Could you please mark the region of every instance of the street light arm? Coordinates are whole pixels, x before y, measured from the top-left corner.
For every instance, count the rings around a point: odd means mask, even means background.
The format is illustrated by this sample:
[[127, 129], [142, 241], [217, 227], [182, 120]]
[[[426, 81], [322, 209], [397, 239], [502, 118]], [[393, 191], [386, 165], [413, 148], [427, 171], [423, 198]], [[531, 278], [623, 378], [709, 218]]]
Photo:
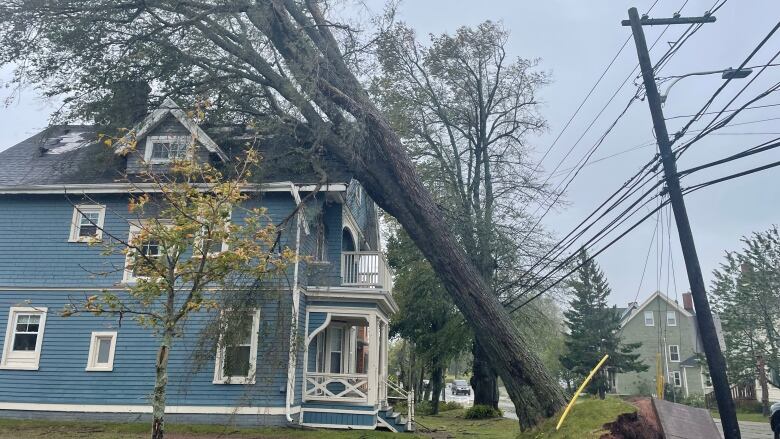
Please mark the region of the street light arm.
[[675, 77], [673, 81], [667, 86], [666, 90], [662, 93], [660, 97], [662, 103], [666, 103], [665, 102], [671, 89], [676, 83], [685, 78], [692, 76], [701, 76], [714, 74], [723, 73], [731, 69], [724, 69], [722, 70], [710, 71], [689, 73], [685, 74]]

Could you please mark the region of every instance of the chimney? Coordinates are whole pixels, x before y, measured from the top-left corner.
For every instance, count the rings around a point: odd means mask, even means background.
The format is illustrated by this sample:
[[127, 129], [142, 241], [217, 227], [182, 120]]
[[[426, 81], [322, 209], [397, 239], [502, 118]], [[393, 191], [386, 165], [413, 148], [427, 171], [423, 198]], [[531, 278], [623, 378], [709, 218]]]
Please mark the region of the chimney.
[[693, 303], [692, 298], [692, 294], [689, 292], [687, 292], [682, 294], [683, 302], [683, 306], [685, 310], [690, 312], [693, 313], [694, 311]]

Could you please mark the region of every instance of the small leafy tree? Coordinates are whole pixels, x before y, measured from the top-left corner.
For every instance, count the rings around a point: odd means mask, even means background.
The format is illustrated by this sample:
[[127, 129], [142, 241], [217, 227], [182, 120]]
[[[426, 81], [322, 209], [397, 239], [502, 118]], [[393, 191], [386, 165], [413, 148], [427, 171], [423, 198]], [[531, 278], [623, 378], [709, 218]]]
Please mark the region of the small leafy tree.
[[[106, 256], [120, 254], [125, 256], [125, 291], [120, 294], [108, 291], [88, 297], [83, 301], [73, 301], [63, 312], [64, 317], [85, 311], [99, 316], [108, 313], [133, 316], [138, 323], [155, 334], [159, 344], [155, 367], [155, 382], [151, 399], [153, 410], [152, 439], [161, 439], [164, 435], [164, 416], [168, 378], [168, 360], [177, 338], [183, 335], [185, 319], [193, 313], [219, 309], [222, 295], [254, 285], [283, 273], [297, 255], [288, 248], [275, 252], [279, 230], [270, 220], [263, 208], [245, 208], [247, 179], [259, 162], [257, 152], [250, 147], [243, 158], [237, 161], [230, 173], [225, 173], [210, 165], [187, 159], [173, 161], [169, 170], [163, 173], [148, 169], [132, 180], [133, 192], [129, 197], [129, 216], [124, 218], [130, 226], [132, 236], [128, 239], [104, 228], [105, 242], [91, 244], [102, 245]], [[240, 210], [242, 221], [230, 221]]]
[[431, 381], [432, 413], [437, 414], [439, 410], [439, 401], [444, 382], [444, 374], [448, 363], [457, 354], [466, 349], [471, 338], [460, 314], [430, 265], [411, 240], [402, 229], [396, 228], [393, 234], [388, 240], [388, 255], [389, 263], [395, 270], [394, 297], [399, 305], [399, 312], [391, 318], [391, 332], [399, 335], [413, 344], [415, 351], [415, 357], [419, 358], [430, 372]]
[[[569, 330], [565, 343], [567, 351], [561, 358], [562, 365], [580, 379], [583, 379], [605, 354], [609, 354], [609, 358], [602, 370], [612, 369], [616, 372], [638, 371], [646, 371], [649, 367], [638, 360], [640, 355], [632, 352], [640, 347], [641, 343], [622, 343], [620, 335], [620, 316], [615, 308], [607, 306], [607, 298], [611, 291], [603, 273], [594, 260], [589, 260], [586, 252], [582, 250], [579, 256], [581, 267], [569, 284], [574, 298], [570, 304], [571, 308], [563, 313]], [[604, 373], [599, 373], [593, 379], [587, 389], [590, 393], [597, 393], [602, 400], [608, 388], [607, 378]]]

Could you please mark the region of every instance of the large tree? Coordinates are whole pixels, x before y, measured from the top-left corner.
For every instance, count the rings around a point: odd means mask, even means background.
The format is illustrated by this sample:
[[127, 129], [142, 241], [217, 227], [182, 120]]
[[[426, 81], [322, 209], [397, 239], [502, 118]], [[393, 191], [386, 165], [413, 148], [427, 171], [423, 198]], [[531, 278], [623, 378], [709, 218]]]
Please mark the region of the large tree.
[[597, 394], [603, 399], [608, 388], [607, 369], [615, 372], [644, 371], [649, 368], [639, 360], [639, 354], [632, 352], [640, 347], [642, 343], [622, 343], [620, 333], [620, 316], [615, 307], [608, 307], [607, 298], [611, 292], [610, 288], [603, 273], [593, 259], [589, 260], [586, 252], [582, 250], [579, 256], [581, 267], [576, 271], [575, 278], [568, 282], [574, 296], [569, 309], [563, 313], [569, 330], [565, 342], [567, 351], [561, 358], [561, 364], [579, 379], [584, 379], [606, 353], [610, 356], [601, 371], [592, 380], [587, 389], [589, 392]]
[[728, 363], [728, 371], [732, 381], [752, 385], [757, 378], [757, 357], [763, 357], [772, 374], [771, 379], [777, 386], [780, 369], [780, 335], [777, 322], [780, 321], [780, 298], [780, 231], [775, 225], [767, 231], [754, 233], [742, 238], [743, 247], [741, 251], [726, 251], [725, 261], [714, 273], [715, 279], [713, 283], [714, 308], [721, 317], [726, 345], [725, 355]]
[[[509, 34], [501, 25], [488, 21], [474, 27], [461, 27], [452, 34], [433, 35], [428, 45], [419, 42], [413, 30], [400, 23], [386, 30], [379, 41], [378, 59], [382, 72], [373, 82], [372, 90], [417, 167], [423, 181], [443, 209], [449, 227], [457, 234], [467, 254], [494, 295], [512, 296], [525, 282], [519, 281], [519, 277], [540, 255], [545, 240], [543, 232], [531, 230], [536, 223], [526, 210], [532, 200], [550, 200], [529, 164], [528, 136], [540, 132], [546, 124], [538, 112], [537, 89], [546, 83], [546, 75], [536, 69], [536, 61], [508, 56], [506, 49]], [[477, 404], [497, 406], [499, 397], [496, 372], [477, 337], [473, 346], [473, 374], [471, 379]]]
[[554, 413], [564, 404], [563, 391], [512, 325], [511, 319], [443, 219], [442, 211], [423, 185], [396, 132], [364, 88], [359, 75], [362, 60], [375, 41], [372, 34], [367, 40], [350, 24], [336, 20], [326, 2], [314, 0], [63, 0], [52, 2], [9, 0], [0, 3], [0, 64], [14, 63], [17, 82], [37, 84], [45, 95], [63, 96], [70, 115], [79, 117], [90, 103], [111, 99], [110, 85], [123, 79], [148, 82], [154, 96], [168, 95], [189, 98], [201, 95], [216, 104], [205, 116], [213, 121], [255, 120], [260, 128], [272, 124], [278, 130], [286, 130], [308, 147], [313, 161], [324, 153], [349, 167], [378, 205], [397, 219], [430, 262], [502, 378], [515, 405], [523, 409], [519, 423], [525, 428]]

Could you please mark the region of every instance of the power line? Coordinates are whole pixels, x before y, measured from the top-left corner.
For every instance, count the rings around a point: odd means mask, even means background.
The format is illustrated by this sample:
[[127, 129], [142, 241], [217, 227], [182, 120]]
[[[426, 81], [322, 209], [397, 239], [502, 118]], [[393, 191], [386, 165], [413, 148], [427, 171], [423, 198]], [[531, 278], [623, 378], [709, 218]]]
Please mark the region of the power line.
[[[746, 110], [760, 109], [780, 106], [780, 103], [774, 103], [776, 104], [759, 105], [746, 107], [742, 109], [733, 109], [721, 110], [721, 112], [732, 112]], [[696, 116], [695, 114], [690, 114], [686, 115], [681, 115], [669, 117], [665, 118], [665, 120], [669, 120], [681, 118], [686, 118]], [[702, 113], [702, 115], [707, 115], [721, 113], [718, 111], [713, 111], [709, 112]]]

